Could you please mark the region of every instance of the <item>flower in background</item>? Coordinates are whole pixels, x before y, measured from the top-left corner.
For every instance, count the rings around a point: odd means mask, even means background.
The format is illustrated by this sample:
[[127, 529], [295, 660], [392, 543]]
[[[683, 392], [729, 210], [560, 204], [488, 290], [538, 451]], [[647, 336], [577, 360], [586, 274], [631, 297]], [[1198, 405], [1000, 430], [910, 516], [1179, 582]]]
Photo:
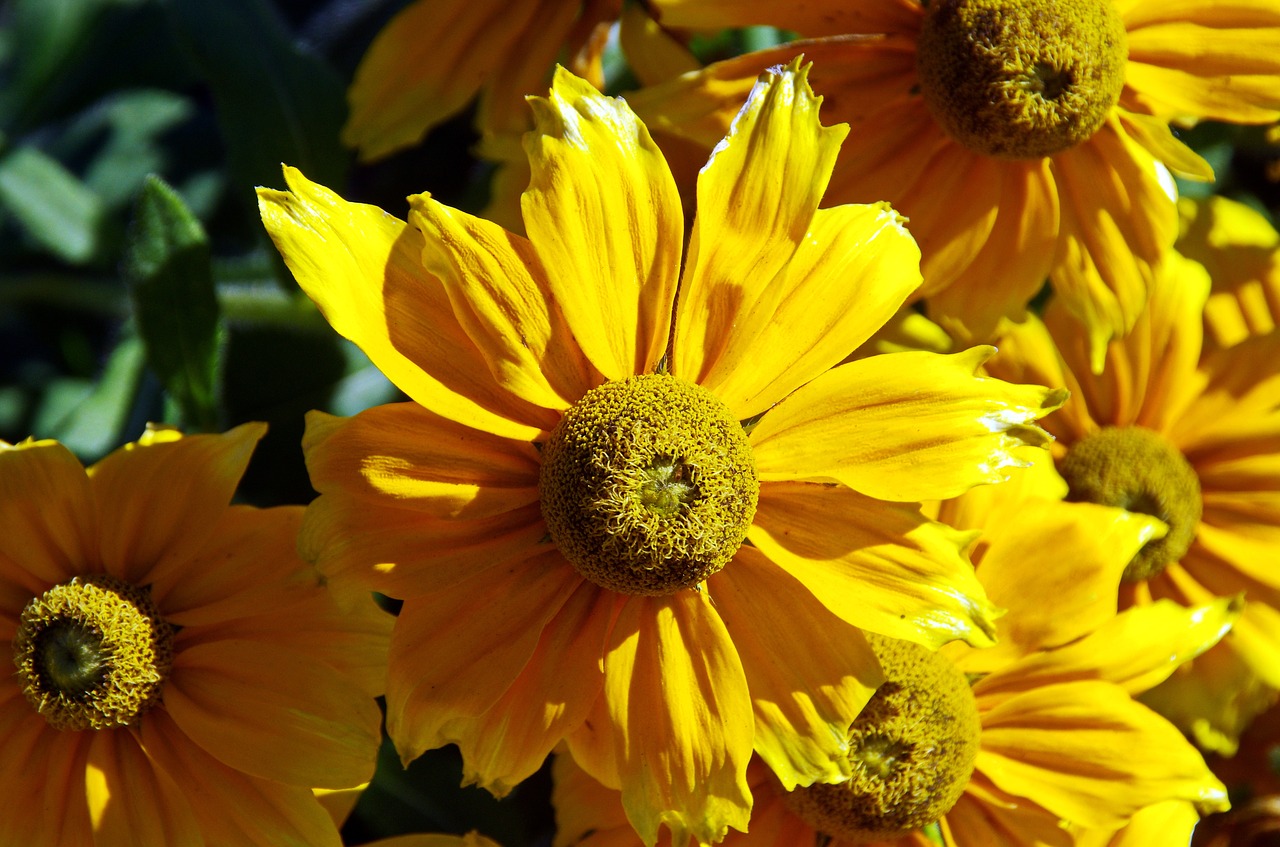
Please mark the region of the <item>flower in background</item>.
[[886, 200], [905, 215], [921, 247], [924, 284], [914, 296], [928, 300], [929, 313], [957, 337], [987, 340], [1004, 316], [1018, 317], [1049, 275], [1070, 314], [1087, 326], [1096, 370], [1109, 339], [1129, 332], [1142, 311], [1158, 265], [1177, 233], [1174, 186], [1166, 168], [1195, 179], [1213, 178], [1209, 166], [1174, 137], [1166, 122], [1190, 123], [1202, 119], [1258, 124], [1280, 119], [1280, 7], [1270, 2], [1223, 3], [1196, 0], [1171, 6], [1161, 0], [936, 0], [824, 0], [800, 5], [712, 0], [654, 0], [659, 20], [668, 27], [713, 27], [770, 24], [810, 38], [727, 60], [628, 96], [639, 115], [655, 128], [714, 145], [758, 70], [802, 53], [816, 65], [812, 83], [826, 98], [826, 115], [855, 127], [837, 162], [828, 198], [838, 202]]
[[[1067, 483], [1069, 500], [1098, 503], [1156, 516], [1167, 526], [1167, 533], [1143, 546], [1124, 571], [1118, 599], [1121, 608], [1167, 598], [1189, 607], [1243, 594], [1248, 603], [1225, 643], [1268, 688], [1280, 688], [1280, 575], [1267, 565], [1280, 541], [1280, 468], [1274, 459], [1280, 438], [1280, 332], [1273, 331], [1202, 356], [1203, 310], [1211, 285], [1203, 266], [1170, 251], [1149, 303], [1130, 336], [1108, 345], [1103, 372], [1092, 375], [1088, 345], [1055, 301], [1043, 317], [1011, 329], [1000, 341], [1000, 353], [986, 364], [993, 375], [1067, 386], [1073, 401], [1044, 422], [1057, 439], [1052, 448], [1057, 469]], [[1233, 698], [1226, 705], [1237, 712], [1251, 682], [1239, 676], [1239, 685], [1206, 687], [1205, 680], [1179, 674], [1170, 684], [1182, 681], [1205, 693]], [[1228, 725], [1244, 722], [1236, 716], [1215, 721], [1216, 727], [1188, 725], [1201, 743], [1225, 750], [1233, 743]]]
[[255, 508], [228, 504], [265, 426], [249, 423], [222, 435], [182, 436], [174, 430], [154, 429], [87, 469], [63, 446], [49, 440], [0, 445], [0, 629], [13, 654], [14, 672], [0, 676], [0, 744], [7, 811], [0, 818], [0, 843], [65, 847], [150, 844], [341, 845], [337, 829], [311, 788], [359, 785], [371, 777], [380, 740], [380, 713], [374, 698], [383, 688], [390, 619], [371, 602], [341, 612], [316, 573], [294, 550], [302, 507]]
[[901, 353], [835, 366], [892, 315], [919, 283], [918, 251], [895, 213], [884, 204], [817, 209], [845, 127], [821, 127], [804, 71], [796, 64], [763, 74], [726, 138], [702, 171], [688, 256], [680, 198], [662, 155], [628, 106], [561, 70], [547, 98], [532, 98], [537, 129], [525, 137], [533, 178], [522, 200], [528, 239], [417, 194], [408, 225], [373, 207], [350, 204], [288, 168], [289, 192], [260, 190], [263, 220], [295, 277], [337, 330], [356, 342], [414, 402], [377, 407], [347, 419], [312, 413], [304, 446], [318, 498], [309, 509], [300, 543], [331, 581], [405, 599], [392, 640], [387, 727], [405, 761], [451, 741], [462, 748], [465, 778], [501, 794], [534, 772], [562, 738], [585, 767], [621, 789], [629, 820], [651, 846], [665, 823], [676, 842], [716, 840], [746, 824], [751, 801], [745, 774], [754, 749], [788, 786], [846, 778], [843, 733], [882, 680], [861, 628], [936, 646], [956, 638], [987, 644], [993, 614], [962, 553], [967, 537], [923, 518], [916, 503], [1005, 478], [1017, 448], [1044, 441], [1034, 421], [1062, 402], [1062, 393], [974, 377], [989, 348], [955, 354]]

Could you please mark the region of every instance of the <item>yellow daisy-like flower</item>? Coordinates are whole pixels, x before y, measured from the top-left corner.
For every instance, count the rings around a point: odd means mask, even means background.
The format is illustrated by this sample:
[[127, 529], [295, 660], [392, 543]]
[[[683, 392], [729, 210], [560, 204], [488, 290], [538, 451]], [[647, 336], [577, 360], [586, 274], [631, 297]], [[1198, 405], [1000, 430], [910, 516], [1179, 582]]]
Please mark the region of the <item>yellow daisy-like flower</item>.
[[1097, 367], [1108, 339], [1128, 332], [1142, 312], [1156, 267], [1177, 233], [1174, 186], [1166, 168], [1202, 180], [1213, 176], [1205, 163], [1172, 136], [1166, 122], [1208, 119], [1253, 123], [1280, 119], [1280, 6], [1270, 0], [1192, 0], [1172, 4], [1159, 0], [822, 0], [799, 4], [714, 0], [654, 0], [663, 24], [677, 28], [771, 24], [811, 38], [732, 59], [629, 96], [636, 110], [651, 126], [712, 144], [760, 68], [802, 53], [815, 64], [813, 86], [827, 97], [827, 116], [856, 126], [837, 163], [828, 197], [844, 203], [885, 199], [906, 216], [923, 253], [924, 285], [915, 296], [928, 299], [930, 312], [955, 334], [985, 340], [1003, 316], [1018, 316], [1049, 275], [1071, 313], [1087, 325]]
[[1062, 392], [975, 377], [990, 348], [951, 355], [903, 352], [835, 366], [894, 313], [919, 282], [918, 251], [897, 215], [884, 204], [817, 209], [845, 128], [822, 127], [804, 72], [794, 66], [763, 74], [729, 134], [702, 171], [690, 246], [682, 264], [682, 206], [664, 159], [630, 108], [561, 70], [548, 97], [531, 99], [538, 128], [526, 137], [533, 178], [522, 200], [528, 240], [417, 194], [408, 225], [375, 208], [351, 204], [288, 169], [291, 192], [261, 191], [263, 220], [297, 279], [338, 331], [355, 341], [412, 400], [341, 419], [314, 412], [304, 444], [317, 499], [309, 509], [300, 542], [331, 578], [406, 599], [392, 639], [387, 726], [405, 760], [452, 741], [462, 748], [467, 778], [501, 793], [534, 772], [561, 738], [593, 773], [621, 786], [630, 819], [649, 845], [664, 823], [678, 840], [713, 841], [746, 824], [750, 802], [744, 771], [754, 748], [788, 785], [844, 778], [843, 733], [882, 679], [859, 627], [936, 646], [958, 637], [985, 644], [993, 615], [962, 553], [967, 537], [923, 518], [914, 502], [1004, 478], [1017, 448], [1043, 440], [1033, 421], [1062, 402]]
[[1043, 323], [1032, 319], [1001, 340], [1000, 354], [987, 364], [991, 373], [1009, 378], [1031, 378], [1069, 387], [1074, 401], [1045, 421], [1058, 440], [1051, 448], [1072, 500], [1101, 503], [1159, 517], [1168, 527], [1166, 535], [1145, 545], [1126, 567], [1119, 597], [1121, 608], [1166, 597], [1187, 606], [1199, 606], [1215, 598], [1243, 594], [1249, 602], [1226, 642], [1269, 687], [1280, 688], [1280, 576], [1268, 566], [1280, 541], [1280, 471], [1275, 450], [1280, 440], [1280, 333], [1272, 332], [1202, 356], [1203, 309], [1211, 286], [1205, 270], [1196, 263], [1171, 253], [1145, 312], [1128, 338], [1109, 344], [1102, 374], [1091, 375], [1087, 348], [1056, 304], [1050, 304]]
[[[597, 72], [608, 28], [599, 26], [618, 17], [622, 0], [416, 0], [396, 15], [376, 37], [358, 67], [348, 94], [350, 114], [341, 140], [358, 151], [362, 161], [376, 160], [418, 142], [434, 127], [460, 112], [479, 94], [476, 123], [487, 145], [504, 146], [499, 139], [528, 129], [525, 93], [542, 89], [558, 56], [567, 53], [580, 73], [592, 67]], [[602, 78], [591, 80], [602, 87]]]
[[[998, 621], [999, 645], [981, 650], [954, 644], [932, 654], [913, 644], [873, 636], [871, 640], [888, 679], [848, 730], [852, 779], [844, 783], [786, 789], [763, 767], [749, 771], [756, 802], [747, 834], [730, 833], [724, 847], [759, 845], [870, 844], [924, 847], [933, 843], [924, 831], [935, 822], [947, 847], [1035, 847], [1081, 843], [1175, 843], [1179, 827], [1189, 836], [1198, 812], [1226, 809], [1226, 792], [1196, 751], [1168, 721], [1131, 699], [1219, 640], [1238, 614], [1233, 601], [1223, 600], [1193, 610], [1165, 601], [1115, 615], [1115, 583], [1132, 554], [1160, 528], [1157, 521], [1111, 508], [1039, 498], [1003, 497], [994, 503], [984, 498], [946, 507], [949, 517], [978, 521], [984, 531], [976, 554], [978, 579], [1011, 610]], [[599, 784], [565, 756], [555, 763], [556, 847], [622, 847], [635, 844], [615, 792]], [[1129, 841], [1162, 825], [1167, 840]], [[1080, 566], [1069, 575], [1053, 565], [1065, 559]], [[1053, 597], [1054, 615], [1044, 615], [1045, 598]]]
[[0, 779], [6, 810], [0, 817], [0, 844], [56, 847], [156, 844], [341, 845], [337, 828], [311, 789], [366, 783], [373, 773], [380, 736], [380, 713], [374, 698], [383, 688], [391, 619], [371, 603], [343, 614], [315, 572], [294, 550], [302, 507], [259, 509], [228, 504], [265, 425], [248, 423], [226, 434], [183, 437], [173, 430], [155, 429], [87, 469], [65, 448], [52, 440], [0, 445], [0, 632], [15, 666], [0, 678], [0, 747], [5, 765]]

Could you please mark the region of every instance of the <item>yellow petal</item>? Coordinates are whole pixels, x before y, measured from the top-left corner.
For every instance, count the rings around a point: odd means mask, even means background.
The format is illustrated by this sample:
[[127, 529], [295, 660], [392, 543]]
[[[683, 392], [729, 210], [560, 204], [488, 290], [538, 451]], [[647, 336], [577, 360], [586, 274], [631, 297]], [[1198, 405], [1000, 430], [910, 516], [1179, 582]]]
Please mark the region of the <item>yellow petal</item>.
[[1056, 339], [1037, 315], [1030, 314], [1019, 324], [1006, 324], [998, 341], [998, 352], [985, 363], [985, 370], [991, 375], [1009, 382], [1038, 384], [1066, 389], [1071, 399], [1053, 414], [1043, 419], [1042, 426], [1057, 439], [1068, 444], [1083, 437], [1099, 426], [1090, 415], [1090, 409], [1085, 391], [1092, 383], [1090, 370], [1087, 366], [1078, 374], [1064, 362], [1063, 349], [1080, 350], [1084, 363], [1089, 361], [1088, 340], [1078, 331], [1062, 339]]
[[626, 4], [619, 22], [619, 43], [631, 69], [642, 85], [654, 85], [688, 72], [696, 71], [701, 68], [701, 64], [693, 53], [659, 24], [640, 5]]
[[1030, 798], [1063, 818], [1091, 827], [1119, 827], [1142, 807], [1174, 798], [1194, 802], [1207, 810], [1227, 808], [1225, 787], [1215, 778], [1196, 749], [1167, 721], [1132, 699], [1120, 687], [1100, 681], [1077, 681], [1046, 685], [1010, 697], [982, 715], [982, 742], [975, 768], [1006, 792]]
[[509, 688], [534, 653], [545, 628], [584, 581], [557, 551], [552, 551], [503, 569], [499, 574], [483, 573], [440, 592], [405, 601], [392, 634], [387, 694], [387, 728], [406, 765], [424, 751], [448, 743], [440, 728], [456, 716], [479, 715], [491, 707]]
[[315, 411], [308, 414], [303, 446], [312, 483], [319, 492], [338, 491], [378, 504], [413, 509], [435, 518], [482, 518], [514, 510], [537, 500], [538, 459], [533, 445], [514, 441], [448, 421], [410, 402], [373, 407], [347, 419]]
[[[227, 766], [187, 738], [164, 709], [156, 709], [148, 714], [141, 727], [140, 742], [147, 755], [192, 798], [200, 798], [192, 806], [207, 844], [233, 844], [248, 847], [276, 847], [283, 844], [296, 844], [311, 847], [341, 847], [342, 841], [331, 818], [306, 786], [292, 785], [254, 777]], [[79, 841], [61, 843], [89, 843]]]
[[1076, 832], [1075, 847], [1147, 847], [1154, 844], [1190, 844], [1193, 832], [1201, 817], [1192, 803], [1180, 800], [1171, 800], [1151, 805], [1135, 813], [1127, 825], [1117, 831], [1105, 829], [1089, 829]]
[[583, 722], [603, 689], [602, 661], [604, 645], [613, 610], [612, 596], [596, 586], [583, 580], [555, 617], [548, 622], [532, 657], [502, 696], [483, 715], [456, 717], [442, 725], [440, 737], [458, 745], [463, 757], [463, 783], [479, 785], [500, 798], [537, 771], [566, 733]]
[[204, 844], [199, 826], [182, 788], [146, 756], [131, 733], [118, 731], [93, 732], [85, 769], [85, 793], [97, 843], [138, 844]]
[[[825, 246], [836, 235], [826, 224], [810, 229], [847, 127], [822, 127], [817, 117], [821, 101], [808, 85], [807, 70], [794, 61], [785, 69], [762, 73], [730, 129], [698, 176], [697, 209], [680, 296], [671, 369], [674, 375], [699, 384], [715, 385], [740, 364], [743, 351], [725, 351], [741, 333], [744, 347], [760, 333], [782, 297], [771, 283], [807, 239], [819, 241], [807, 250], [817, 255], [798, 258], [798, 272], [820, 260]], [[737, 327], [745, 320], [745, 332]]]
[[627, 819], [617, 790], [608, 787], [593, 778], [568, 755], [557, 755], [552, 766], [552, 801], [556, 811], [556, 834], [552, 843], [554, 847], [573, 847], [578, 844], [587, 847], [634, 847], [636, 836]]
[[812, 36], [845, 33], [873, 33], [916, 29], [923, 15], [919, 7], [913, 3], [896, 0], [888, 3], [871, 0], [849, 0], [836, 4], [821, 2], [794, 2], [783, 6], [763, 0], [655, 0], [654, 4], [664, 25], [678, 28], [715, 29], [753, 25], [771, 25]]
[[303, 650], [263, 640], [219, 640], [187, 647], [178, 653], [164, 693], [164, 708], [187, 736], [228, 766], [259, 777], [292, 784], [336, 788], [365, 783], [372, 777], [380, 738], [381, 714], [374, 700], [331, 667]]
[[1042, 686], [1054, 680], [1093, 679], [1105, 680], [1135, 694], [1146, 690], [1166, 678], [1180, 665], [1207, 650], [1219, 641], [1239, 617], [1241, 605], [1232, 598], [1222, 598], [1211, 604], [1189, 609], [1167, 600], [1131, 608], [1111, 619], [1086, 637], [1058, 649], [1032, 654], [985, 677], [975, 685], [975, 694], [981, 699]]
[[954, 807], [939, 820], [945, 847], [1016, 847], [1074, 847], [1072, 835], [1061, 825], [1058, 816], [1020, 797], [1011, 797], [989, 785], [980, 773], [974, 773], [970, 783]]
[[755, 547], [802, 583], [834, 615], [859, 628], [936, 648], [950, 640], [963, 639], [980, 646], [990, 645], [997, 611], [987, 599], [963, 551], [973, 537], [924, 519], [914, 504], [883, 503], [842, 487], [799, 483], [767, 483], [761, 486], [757, 515], [747, 537]]
[[724, 400], [738, 419], [746, 419], [769, 408], [795, 389], [838, 363], [888, 321], [919, 283], [919, 252], [897, 213], [883, 204], [875, 206], [848, 206], [818, 210], [803, 241], [752, 305], [745, 302], [723, 338], [721, 352], [700, 384]]
[[947, 357], [925, 352], [887, 354], [852, 362], [829, 371], [793, 393], [763, 417], [750, 435], [760, 480], [836, 480], [873, 497], [905, 502], [956, 496], [975, 485], [1005, 480], [1008, 468], [1025, 464], [1012, 451], [1026, 444], [1043, 444], [1049, 437], [1033, 422], [1064, 403], [1065, 392], [1032, 386], [1021, 386], [975, 376], [974, 371], [995, 350], [981, 347]]
[[0, 441], [0, 582], [5, 585], [5, 607], [15, 619], [30, 599], [86, 570], [97, 558], [97, 521], [89, 482], [80, 461], [64, 445], [48, 440], [9, 445]]
[[1212, 166], [1175, 136], [1165, 121], [1151, 116], [1121, 110], [1119, 118], [1127, 133], [1148, 150], [1155, 159], [1183, 178], [1201, 181], [1214, 181]]
[[847, 730], [885, 677], [860, 631], [828, 611], [803, 584], [750, 547], [743, 547], [728, 566], [709, 580], [705, 588], [731, 637], [743, 664], [755, 712], [755, 749], [774, 772], [786, 790], [816, 782], [831, 783], [849, 778]]
[[613, 727], [623, 803], [627, 816], [647, 847], [657, 844], [660, 826], [666, 825], [674, 847], [686, 847], [691, 837], [702, 844], [722, 840], [730, 827], [746, 831], [752, 801], [745, 775], [753, 744], [753, 717], [747, 681], [731, 638], [705, 593], [683, 592], [665, 597], [629, 597], [619, 608], [605, 658], [605, 694]]
[[569, 332], [559, 306], [552, 299], [544, 271], [528, 241], [492, 223], [442, 205], [425, 194], [410, 196], [410, 221], [425, 237], [422, 259], [425, 268], [442, 282], [453, 306], [454, 315], [484, 358], [495, 380], [506, 389], [533, 404], [562, 411], [602, 380], [587, 364]]
[[374, 206], [349, 203], [325, 187], [308, 181], [298, 170], [286, 167], [284, 172], [290, 191], [259, 190], [259, 206], [264, 225], [297, 281], [337, 332], [357, 344], [386, 376], [414, 400], [448, 418], [510, 437], [530, 438], [543, 428], [554, 426], [555, 414], [524, 403], [496, 384], [483, 357], [457, 322], [443, 284], [421, 266], [423, 238], [416, 230]]
[[622, 99], [605, 97], [569, 72], [557, 69], [549, 98], [531, 98], [537, 128], [524, 138], [533, 173], [522, 203], [526, 229], [548, 277], [549, 286], [585, 356], [607, 379], [617, 379], [652, 370], [665, 351], [683, 238], [683, 218], [679, 197], [666, 162], [644, 126]]
[[6, 813], [0, 816], [0, 843], [19, 845], [92, 845], [94, 841], [86, 793], [86, 760], [93, 733], [55, 731], [35, 714], [19, 692], [16, 698], [0, 707], [0, 731], [4, 732], [6, 762], [11, 764], [0, 770], [0, 787], [6, 791]]

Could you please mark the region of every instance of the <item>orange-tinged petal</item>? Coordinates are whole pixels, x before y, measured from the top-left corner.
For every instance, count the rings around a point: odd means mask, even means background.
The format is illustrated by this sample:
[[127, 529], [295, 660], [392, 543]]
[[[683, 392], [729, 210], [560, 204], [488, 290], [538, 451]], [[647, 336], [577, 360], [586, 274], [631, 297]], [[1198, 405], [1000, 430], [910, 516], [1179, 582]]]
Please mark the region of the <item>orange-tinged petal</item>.
[[1100, 372], [1107, 341], [1130, 331], [1145, 306], [1157, 264], [1177, 235], [1176, 190], [1168, 173], [1141, 145], [1129, 137], [1114, 115], [1088, 142], [1052, 157], [1061, 201], [1060, 236], [1051, 274], [1056, 291], [1072, 314], [1087, 327], [1092, 353], [1092, 371]]
[[186, 736], [231, 768], [266, 779], [315, 787], [342, 788], [369, 781], [373, 773], [380, 736], [380, 712], [374, 700], [327, 664], [294, 647], [263, 640], [221, 640], [188, 647], [178, 652], [164, 694], [164, 707]]
[[[822, 99], [815, 96], [807, 80], [807, 70], [794, 61], [785, 69], [762, 73], [724, 138], [698, 176], [697, 208], [678, 306], [671, 371], [675, 376], [711, 387], [740, 365], [743, 351], [730, 352], [739, 334], [743, 345], [750, 344], [763, 328], [782, 296], [772, 283], [807, 238], [830, 240], [834, 234], [827, 225], [811, 233], [811, 223], [823, 195], [842, 140], [849, 130], [846, 126], [822, 127], [817, 116]], [[800, 257], [798, 271], [813, 263], [815, 258]], [[821, 241], [810, 247], [821, 257]]]
[[97, 520], [90, 488], [83, 466], [67, 448], [53, 441], [29, 441], [14, 446], [0, 442], [0, 579], [14, 587], [14, 601], [22, 604], [13, 608], [18, 614], [27, 601], [75, 575], [95, 568], [98, 559], [95, 543]]
[[537, 129], [524, 137], [533, 175], [522, 201], [525, 227], [548, 277], [548, 284], [585, 356], [607, 379], [618, 379], [652, 370], [665, 352], [683, 239], [683, 217], [679, 196], [664, 158], [637, 117], [622, 99], [606, 97], [562, 68], [556, 71], [549, 98], [530, 98]]
[[312, 485], [323, 494], [332, 490], [400, 508], [414, 509], [434, 518], [483, 518], [517, 509], [537, 500], [538, 455], [531, 443], [515, 441], [449, 421], [411, 402], [373, 407], [347, 419], [316, 411], [309, 413], [303, 444]]
[[1225, 787], [1210, 772], [1199, 752], [1167, 721], [1135, 701], [1120, 687], [1100, 681], [1074, 681], [1043, 686], [1009, 697], [982, 715], [982, 741], [975, 768], [1006, 792], [1029, 797], [1057, 815], [1085, 826], [1116, 828], [1126, 822], [1137, 810], [1154, 803], [1174, 799], [1193, 801], [1207, 810], [1227, 808]]
[[805, 586], [751, 547], [743, 547], [729, 565], [708, 581], [705, 588], [733, 640], [745, 672], [755, 712], [755, 751], [768, 763], [786, 790], [816, 782], [831, 783], [849, 778], [847, 730], [885, 677], [860, 630], [829, 612]]
[[747, 304], [738, 313], [712, 369], [700, 384], [724, 400], [736, 417], [743, 420], [764, 411], [798, 387], [837, 364], [889, 320], [919, 283], [919, 251], [898, 215], [884, 204], [872, 206], [848, 206], [817, 210], [805, 239], [753, 304]]
[[[607, 698], [602, 691], [587, 717], [580, 726], [566, 736], [566, 745], [575, 762], [595, 779], [615, 790], [620, 790], [621, 783], [618, 769], [617, 746], [614, 742], [614, 729], [611, 724]], [[628, 823], [628, 832], [634, 840], [634, 832]], [[619, 598], [615, 598], [615, 609]]]
[[96, 844], [203, 845], [204, 841], [192, 809], [183, 791], [168, 774], [156, 767], [139, 746], [131, 732], [120, 730], [92, 732], [85, 775], [85, 791]]
[[689, 49], [655, 21], [646, 10], [636, 4], [626, 4], [623, 9], [619, 24], [618, 40], [629, 66], [642, 85], [654, 85], [688, 72], [695, 72], [701, 68], [701, 63]]
[[1117, 685], [1134, 694], [1147, 690], [1167, 677], [1178, 667], [1216, 644], [1239, 617], [1241, 607], [1231, 598], [1223, 598], [1211, 604], [1190, 608], [1165, 600], [1131, 608], [1103, 624], [1087, 636], [1064, 647], [1032, 654], [985, 677], [975, 684], [974, 690], [979, 699], [990, 697], [993, 702], [1009, 692], [1030, 690], [1054, 681], [1075, 680], [1104, 680]]
[[636, 835], [626, 818], [617, 790], [606, 786], [593, 778], [568, 755], [557, 755], [552, 766], [553, 785], [552, 801], [555, 808], [556, 832], [552, 843], [554, 847], [635, 847]]
[[1106, 420], [1096, 423], [1091, 414], [1086, 391], [1093, 384], [1088, 367], [1080, 371], [1080, 376], [1063, 361], [1062, 349], [1066, 347], [1083, 351], [1084, 361], [1088, 361], [1088, 341], [1080, 332], [1056, 341], [1039, 317], [1029, 313], [1025, 320], [1017, 324], [1006, 324], [998, 343], [998, 352], [985, 363], [985, 370], [991, 375], [1010, 382], [1039, 384], [1066, 389], [1071, 399], [1053, 414], [1046, 417], [1041, 425], [1057, 439], [1069, 444], [1089, 433]]
[[845, 0], [839, 3], [832, 3], [821, 0], [796, 0], [783, 6], [763, 0], [655, 0], [654, 4], [664, 25], [671, 27], [713, 29], [753, 25], [770, 25], [812, 36], [846, 33], [885, 32], [917, 29], [922, 18], [920, 6], [907, 0]]
[[140, 742], [145, 752], [190, 797], [200, 799], [191, 805], [208, 845], [233, 844], [242, 847], [342, 847], [336, 825], [308, 787], [291, 785], [254, 777], [227, 766], [187, 738], [164, 709], [154, 709], [142, 724]]
[[464, 758], [463, 784], [476, 784], [501, 797], [538, 770], [564, 735], [584, 721], [603, 689], [603, 655], [608, 627], [612, 620], [613, 599], [605, 590], [583, 580], [555, 617], [546, 625], [534, 654], [506, 692], [483, 715], [452, 718], [441, 728], [440, 735], [457, 744]]
[[547, 535], [538, 503], [479, 519], [439, 519], [412, 509], [373, 506], [366, 500], [335, 489], [314, 500], [307, 508], [297, 541], [300, 552], [337, 586], [355, 586], [361, 595], [372, 589], [400, 600], [442, 590], [480, 572], [527, 558]]
[[1005, 480], [1008, 468], [1026, 464], [1013, 453], [1019, 446], [1044, 444], [1049, 437], [1033, 422], [1064, 403], [1065, 392], [1032, 386], [1014, 385], [973, 375], [995, 349], [981, 346], [951, 356], [916, 351], [876, 356], [837, 367], [794, 392], [761, 419], [750, 435], [760, 480], [836, 480], [875, 498], [903, 501], [943, 499], [958, 495], [975, 485]]
[[510, 437], [529, 438], [555, 422], [555, 413], [529, 405], [500, 387], [494, 380], [482, 355], [459, 325], [442, 282], [422, 268], [423, 236], [416, 230], [376, 207], [349, 203], [330, 190], [306, 179], [298, 170], [286, 167], [284, 172], [290, 191], [259, 190], [259, 206], [264, 225], [297, 281], [337, 332], [357, 344], [384, 374], [415, 401], [452, 420]]
[[456, 319], [484, 357], [495, 380], [506, 389], [535, 405], [562, 411], [602, 380], [591, 370], [569, 332], [559, 305], [552, 300], [545, 273], [529, 241], [492, 223], [440, 204], [425, 194], [410, 196], [410, 221], [425, 237], [422, 260], [427, 270], [441, 280], [449, 296]]
[[[16, 705], [25, 710], [23, 718], [26, 724], [17, 733], [9, 734], [11, 715], [0, 715], [0, 729], [6, 730], [0, 750], [6, 763], [0, 783], [5, 789], [5, 813], [0, 815], [0, 843], [44, 847], [93, 845], [92, 825], [85, 790], [86, 759], [93, 733], [56, 731], [49, 727], [20, 696]], [[38, 729], [34, 736], [27, 731], [34, 721]]]
[[[1118, 585], [1125, 568], [1144, 543], [1163, 537], [1168, 528], [1156, 518], [1090, 503], [1070, 503], [1040, 499], [1010, 502], [990, 515], [978, 547], [982, 552], [977, 574], [992, 603], [1007, 610], [997, 622], [998, 646], [984, 666], [986, 670], [996, 667], [994, 654], [1019, 655], [1064, 644], [1096, 629], [1116, 614]], [[1053, 598], [1053, 614], [1045, 614], [1045, 598]], [[973, 656], [980, 662], [987, 650]]]
[[1057, 816], [1022, 798], [1006, 795], [989, 785], [980, 773], [974, 773], [969, 786], [956, 803], [939, 821], [944, 844], [948, 847], [1073, 847], [1072, 835], [1061, 826]]
[[540, 3], [510, 3], [503, 0], [418, 0], [405, 8], [380, 32], [361, 61], [348, 94], [350, 115], [342, 134], [343, 143], [359, 149], [362, 161], [377, 159], [397, 149], [415, 144], [433, 127], [462, 109], [490, 78], [494, 58], [522, 48], [522, 38], [543, 11]]
[[605, 691], [614, 733], [623, 804], [630, 821], [647, 847], [657, 844], [660, 826], [666, 824], [674, 847], [685, 847], [691, 837], [704, 844], [722, 839], [730, 827], [746, 831], [752, 799], [745, 775], [753, 744], [753, 717], [746, 677], [731, 638], [705, 592], [682, 592], [664, 597], [628, 597], [619, 609], [605, 658]]
[[989, 645], [998, 611], [988, 600], [963, 552], [973, 536], [924, 519], [916, 505], [881, 502], [843, 487], [801, 483], [763, 483], [756, 516], [747, 538], [767, 557], [798, 580], [834, 615], [859, 628], [936, 647], [959, 638], [979, 646]]
[[479, 715], [491, 707], [509, 688], [532, 657], [546, 627], [584, 580], [555, 549], [495, 572], [487, 571], [445, 590], [405, 601], [392, 634], [387, 696], [387, 729], [406, 765], [427, 749], [449, 743], [440, 730], [454, 716]]

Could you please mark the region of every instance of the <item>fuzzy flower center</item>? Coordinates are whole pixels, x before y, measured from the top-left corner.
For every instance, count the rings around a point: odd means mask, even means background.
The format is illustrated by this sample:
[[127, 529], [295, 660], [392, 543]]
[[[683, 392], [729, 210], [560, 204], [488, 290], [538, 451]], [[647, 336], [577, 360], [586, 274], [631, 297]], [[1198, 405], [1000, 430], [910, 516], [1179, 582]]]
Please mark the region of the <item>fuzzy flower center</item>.
[[1202, 511], [1201, 487], [1195, 471], [1180, 451], [1153, 430], [1135, 427], [1104, 427], [1075, 443], [1057, 467], [1069, 486], [1069, 500], [1091, 502], [1154, 516], [1167, 524], [1169, 528], [1165, 537], [1146, 543], [1128, 565], [1123, 575], [1124, 581], [1135, 582], [1152, 578], [1183, 557], [1194, 539]]
[[955, 805], [972, 775], [979, 746], [980, 722], [976, 702], [966, 678], [951, 661], [916, 644], [868, 634], [868, 638], [887, 678], [849, 729], [849, 758], [853, 774], [847, 783], [804, 786], [785, 795], [785, 802], [792, 812], [829, 838], [853, 844], [895, 840], [937, 821]]
[[26, 699], [56, 730], [104, 729], [131, 725], [157, 701], [171, 666], [174, 628], [162, 619], [147, 590], [106, 575], [82, 576], [54, 587], [29, 602], [20, 617], [18, 629], [13, 641], [13, 658]]
[[552, 539], [582, 576], [607, 589], [627, 594], [664, 595], [696, 586], [726, 565], [742, 544], [756, 508], [759, 488], [753, 456], [744, 430], [722, 401], [701, 387], [664, 374], [647, 374], [610, 382], [593, 389], [568, 410], [543, 449], [539, 486], [542, 511]]
[[1034, 159], [1065, 151], [1088, 139], [1100, 128], [1119, 99], [1124, 84], [1128, 52], [1126, 31], [1112, 0], [935, 0], [929, 3], [918, 43], [917, 66], [924, 101], [935, 119], [958, 143], [975, 152], [1002, 159]]

